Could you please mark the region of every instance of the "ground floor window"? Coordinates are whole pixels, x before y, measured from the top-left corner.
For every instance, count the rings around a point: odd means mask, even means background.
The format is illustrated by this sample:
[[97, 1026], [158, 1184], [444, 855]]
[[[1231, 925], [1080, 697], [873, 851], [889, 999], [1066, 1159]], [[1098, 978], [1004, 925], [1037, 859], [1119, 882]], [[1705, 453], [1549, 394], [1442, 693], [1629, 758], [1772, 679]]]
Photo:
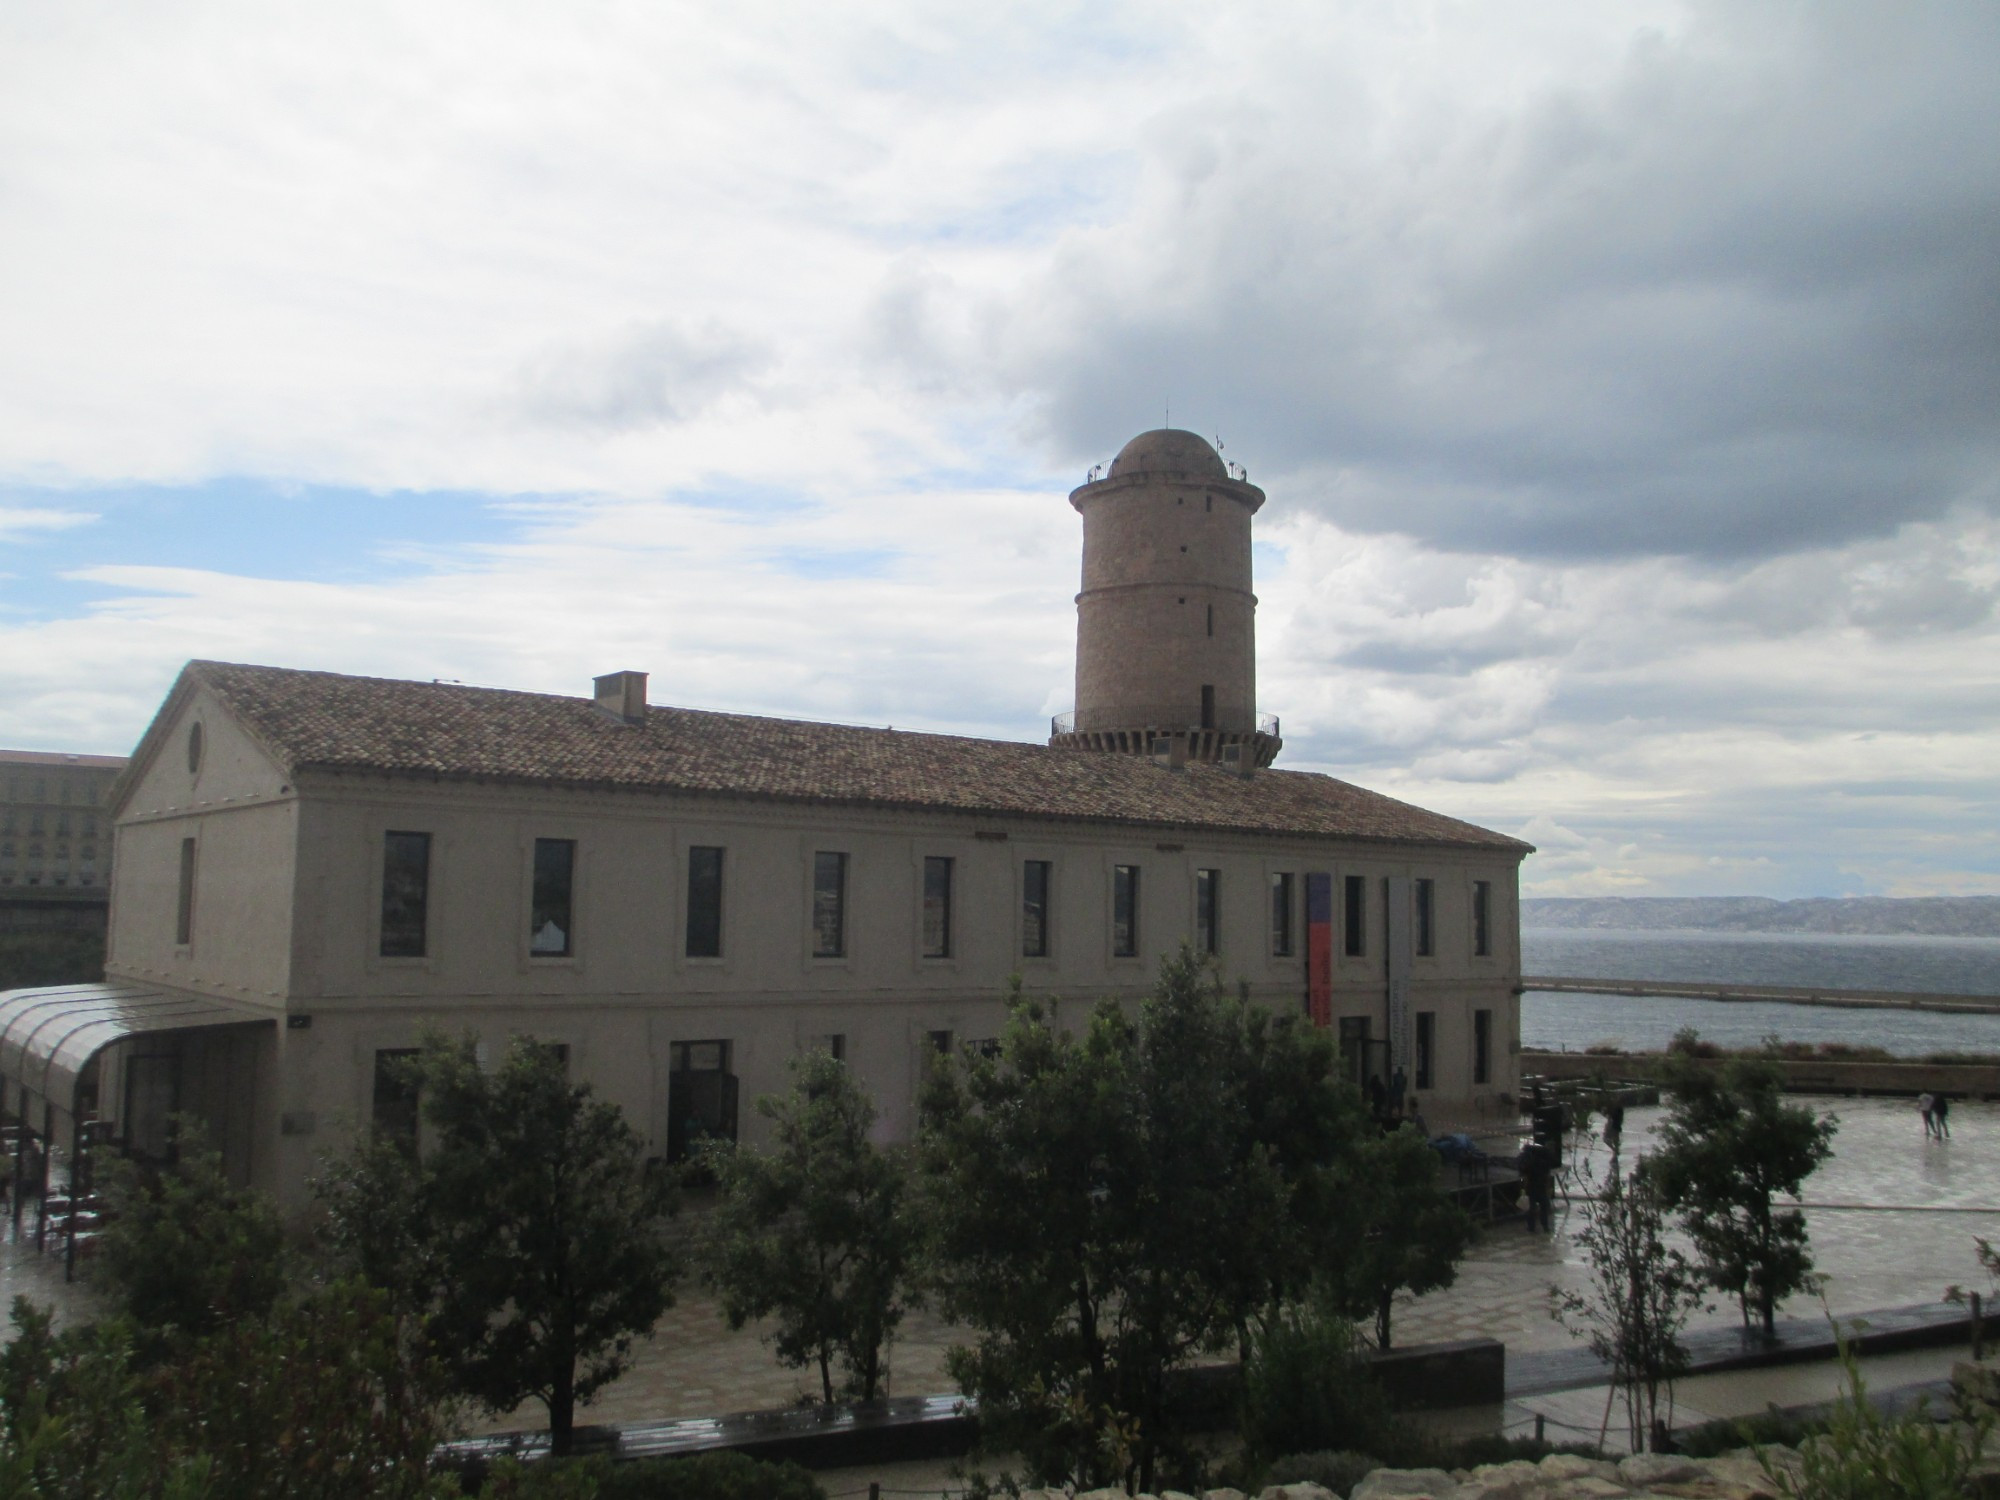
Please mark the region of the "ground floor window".
[[1436, 1034], [1436, 1012], [1418, 1012], [1415, 1016], [1415, 1087], [1420, 1090], [1435, 1088], [1434, 1065]]
[[670, 1161], [685, 1161], [698, 1152], [701, 1143], [710, 1139], [734, 1142], [737, 1136], [738, 1081], [731, 1070], [732, 1043], [727, 1040], [675, 1042], [671, 1047], [669, 1090], [668, 1156]]
[[1473, 1084], [1484, 1085], [1490, 1083], [1491, 1062], [1492, 1026], [1493, 1012], [1489, 1009], [1478, 1009], [1473, 1012]]

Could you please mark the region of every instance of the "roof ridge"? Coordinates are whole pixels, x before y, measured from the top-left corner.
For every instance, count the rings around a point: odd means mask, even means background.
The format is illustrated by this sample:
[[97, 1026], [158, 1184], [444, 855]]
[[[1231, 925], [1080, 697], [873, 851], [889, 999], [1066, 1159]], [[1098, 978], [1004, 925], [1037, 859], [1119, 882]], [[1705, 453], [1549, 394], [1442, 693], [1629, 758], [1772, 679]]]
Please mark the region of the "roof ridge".
[[926, 808], [960, 814], [1110, 822], [1230, 832], [1439, 843], [1528, 851], [1524, 842], [1316, 771], [1262, 770], [1247, 779], [1219, 766], [1160, 767], [1150, 759], [1010, 740], [657, 704], [635, 725], [601, 714], [590, 698], [491, 687], [203, 660], [189, 663], [186, 675], [207, 685], [289, 769], [354, 770], [444, 778], [757, 797], [783, 801]]

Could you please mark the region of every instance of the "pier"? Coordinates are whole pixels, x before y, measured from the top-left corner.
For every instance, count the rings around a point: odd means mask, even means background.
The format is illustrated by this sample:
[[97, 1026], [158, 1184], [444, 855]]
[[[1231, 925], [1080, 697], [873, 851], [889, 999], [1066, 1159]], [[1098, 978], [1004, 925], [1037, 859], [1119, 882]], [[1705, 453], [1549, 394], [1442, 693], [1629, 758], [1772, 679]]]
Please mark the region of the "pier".
[[1726, 1002], [1762, 1001], [1834, 1007], [1986, 1014], [2000, 1013], [2000, 995], [1943, 994], [1711, 983], [1575, 977], [1524, 976], [1520, 982], [1524, 991], [1711, 1000]]

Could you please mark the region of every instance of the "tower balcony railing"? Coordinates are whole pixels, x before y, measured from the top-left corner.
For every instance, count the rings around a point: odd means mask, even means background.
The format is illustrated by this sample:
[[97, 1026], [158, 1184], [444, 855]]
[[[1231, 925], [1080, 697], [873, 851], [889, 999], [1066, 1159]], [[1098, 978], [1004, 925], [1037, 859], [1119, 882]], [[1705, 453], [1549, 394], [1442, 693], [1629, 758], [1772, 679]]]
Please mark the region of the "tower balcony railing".
[[1154, 730], [1164, 733], [1187, 732], [1257, 733], [1275, 740], [1281, 738], [1278, 714], [1217, 710], [1206, 724], [1199, 709], [1178, 704], [1122, 706], [1093, 710], [1080, 716], [1075, 708], [1051, 717], [1051, 737], [1118, 730]]

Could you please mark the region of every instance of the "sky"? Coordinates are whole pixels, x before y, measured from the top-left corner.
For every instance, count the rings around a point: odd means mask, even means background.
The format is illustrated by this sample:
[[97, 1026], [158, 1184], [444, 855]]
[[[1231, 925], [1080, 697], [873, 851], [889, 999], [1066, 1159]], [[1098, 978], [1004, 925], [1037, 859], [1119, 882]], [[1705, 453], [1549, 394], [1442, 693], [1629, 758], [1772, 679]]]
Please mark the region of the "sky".
[[600, 671], [649, 670], [654, 702], [1035, 740], [1070, 702], [1081, 524], [1064, 497], [1133, 435], [1170, 421], [1216, 439], [1271, 497], [1258, 517], [1259, 707], [1282, 717], [1285, 767], [1323, 771], [1532, 840], [1529, 895], [2000, 893], [2000, 7], [1981, 3], [1205, 3], [540, 3], [0, 3], [0, 746], [129, 751], [185, 660], [200, 657], [580, 694]]

